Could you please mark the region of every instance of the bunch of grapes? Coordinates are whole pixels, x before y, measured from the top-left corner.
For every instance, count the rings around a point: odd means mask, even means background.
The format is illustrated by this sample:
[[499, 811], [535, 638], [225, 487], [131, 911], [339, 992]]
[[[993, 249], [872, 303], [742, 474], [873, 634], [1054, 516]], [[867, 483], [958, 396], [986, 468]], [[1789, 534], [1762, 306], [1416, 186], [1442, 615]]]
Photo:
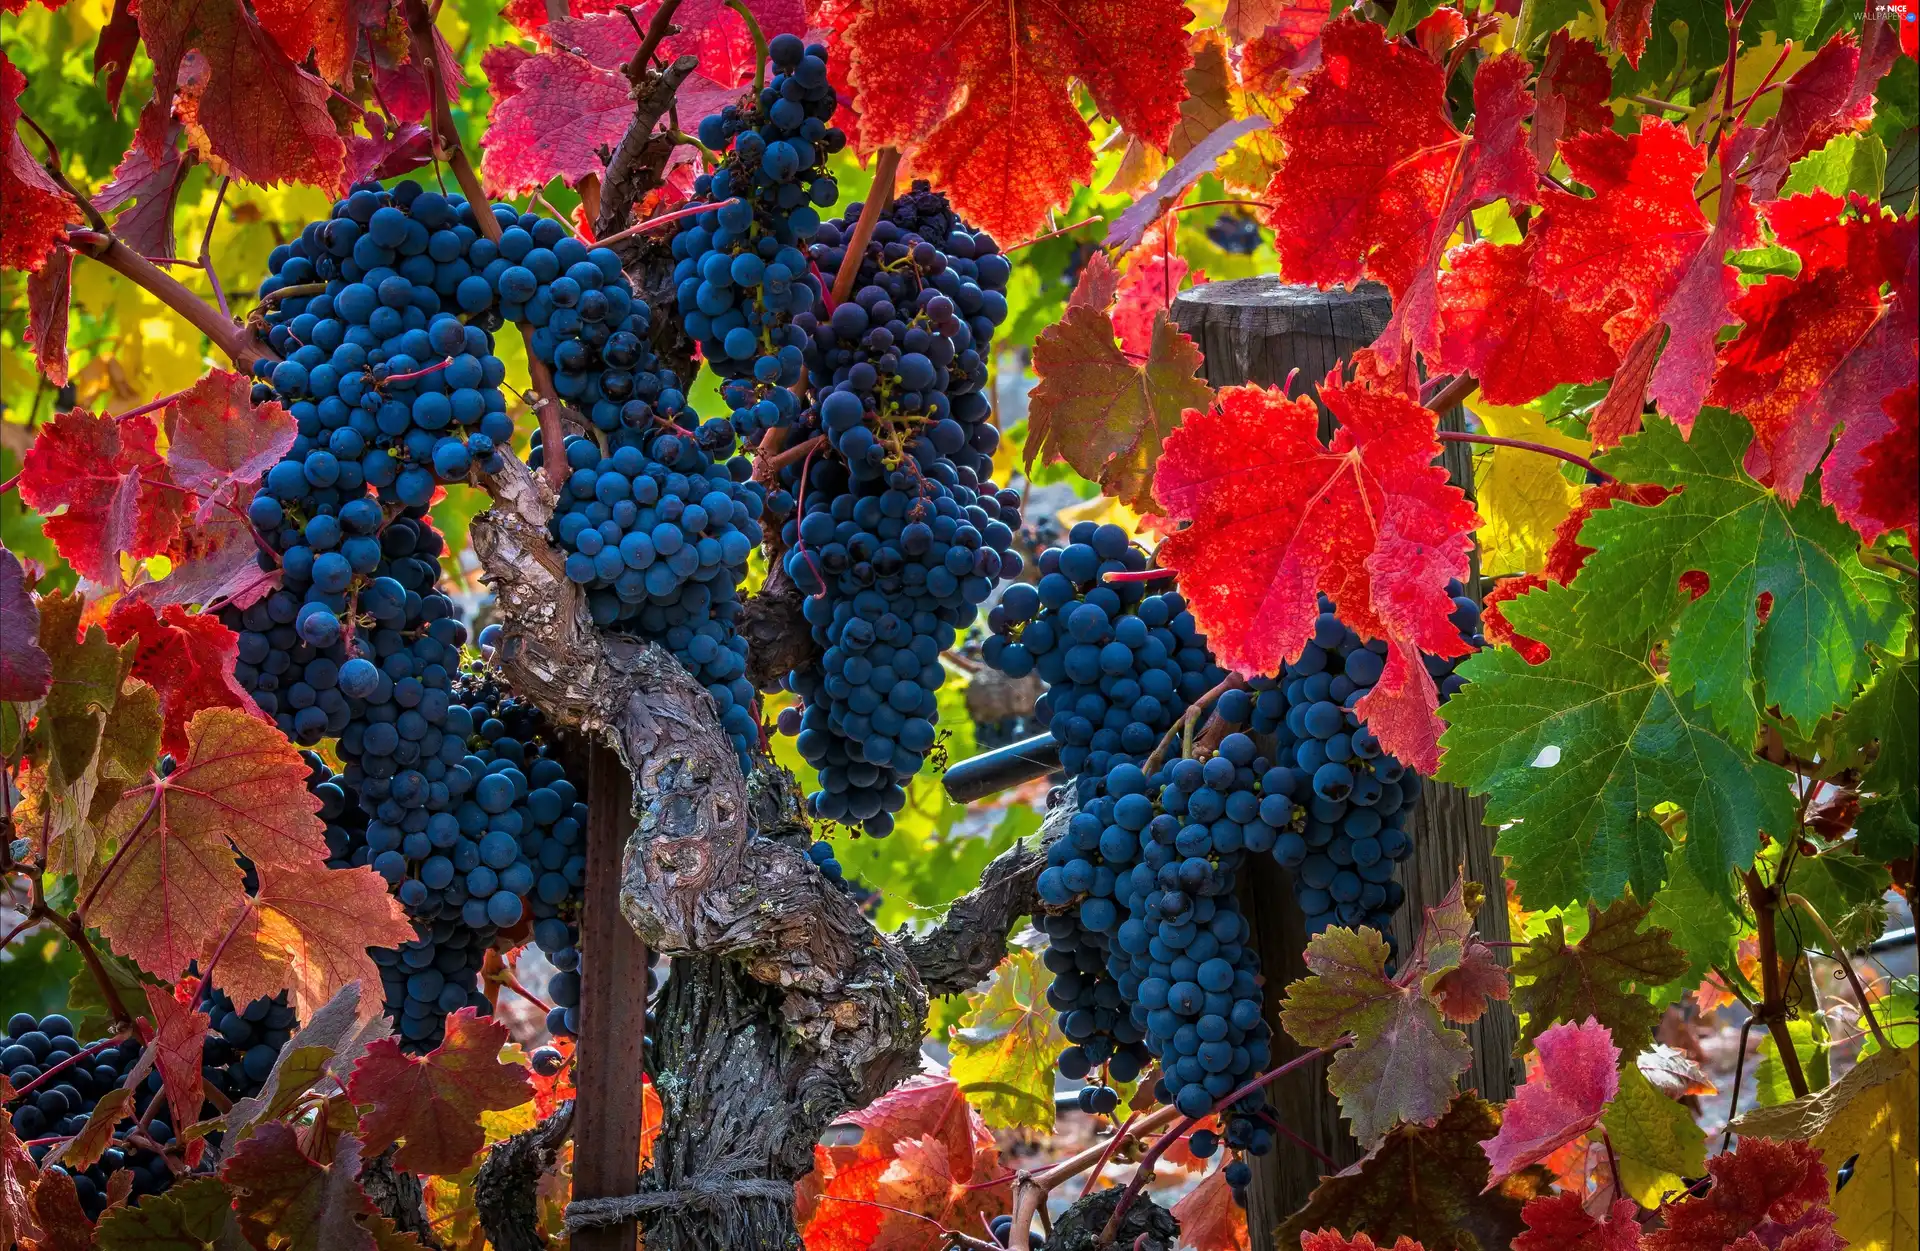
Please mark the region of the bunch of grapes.
[[[551, 537], [566, 555], [565, 571], [569, 579], [587, 588], [591, 618], [601, 627], [628, 630], [665, 645], [710, 693], [736, 750], [745, 756], [759, 739], [753, 687], [745, 678], [746, 642], [734, 630], [749, 556], [763, 539], [761, 520], [770, 506], [765, 486], [751, 479], [752, 464], [745, 456], [730, 456], [735, 437], [726, 422], [720, 422], [717, 441], [710, 430], [694, 431], [692, 413], [681, 413], [679, 424], [625, 428], [603, 439], [571, 436], [564, 449], [571, 470], [551, 523]], [[536, 446], [532, 460], [539, 465], [546, 449]]]
[[[512, 442], [513, 426], [501, 388], [506, 368], [493, 351], [491, 332], [501, 326], [497, 284], [507, 268], [496, 246], [479, 233], [471, 204], [405, 180], [389, 192], [374, 183], [357, 184], [326, 221], [309, 223], [295, 240], [274, 249], [258, 294], [274, 301], [265, 316], [268, 343], [286, 359], [256, 363], [256, 400], [276, 397], [288, 405], [300, 429], [291, 457], [311, 467], [316, 485], [351, 494], [364, 484], [413, 507], [428, 504], [436, 483], [464, 479], [475, 461], [486, 467]], [[497, 219], [519, 220], [509, 205], [492, 206]]]
[[[1373, 927], [1394, 943], [1391, 923], [1406, 894], [1393, 869], [1412, 854], [1411, 827], [1422, 778], [1382, 748], [1371, 729], [1360, 722], [1354, 707], [1369, 694], [1384, 672], [1388, 644], [1378, 640], [1364, 642], [1338, 618], [1331, 601], [1322, 595], [1312, 637], [1298, 658], [1275, 678], [1255, 681], [1252, 692], [1230, 692], [1219, 701], [1218, 714], [1228, 725], [1248, 725], [1254, 733], [1274, 736], [1282, 768], [1292, 777], [1292, 793], [1303, 806], [1303, 820], [1274, 844], [1273, 855], [1289, 871], [1309, 936], [1333, 925]], [[1479, 647], [1477, 606], [1456, 582], [1454, 623], [1468, 641]], [[1443, 701], [1460, 687], [1454, 661], [1426, 655], [1423, 663], [1439, 684]]]
[[1008, 312], [1004, 292], [1012, 267], [989, 234], [972, 232], [925, 181], [916, 181], [911, 191], [888, 204], [862, 256], [849, 259], [846, 246], [865, 205], [851, 205], [846, 219], [822, 224], [810, 253], [828, 288], [847, 264], [857, 265], [852, 299], [829, 309], [824, 298], [795, 321], [804, 333], [810, 384], [818, 396], [817, 422], [851, 466], [873, 472], [900, 456], [902, 444], [915, 437], [928, 439], [940, 455], [986, 479], [999, 438], [984, 394], [991, 337]]
[[674, 236], [676, 299], [686, 332], [700, 343], [703, 357], [728, 384], [723, 393], [733, 410], [732, 423], [743, 437], [752, 438], [772, 427], [792, 424], [800, 405], [788, 388], [801, 381], [804, 333], [795, 327], [794, 315], [811, 309], [821, 294], [817, 278], [810, 273], [805, 249], [820, 225], [819, 209], [832, 206], [839, 196], [835, 179], [826, 172], [827, 157], [845, 147], [845, 132], [831, 125], [837, 98], [828, 80], [827, 49], [781, 33], [767, 45], [775, 75], [755, 97], [702, 119], [697, 132], [703, 145], [725, 155], [721, 168], [696, 180], [695, 194], [716, 206]]
[[1014, 679], [1037, 672], [1048, 688], [1036, 704], [1035, 716], [1060, 745], [1063, 771], [1087, 782], [1098, 781], [1116, 762], [1144, 762], [1179, 715], [1223, 677], [1177, 590], [1150, 594], [1148, 582], [1102, 583], [1107, 573], [1144, 571], [1147, 559], [1119, 526], [1082, 521], [1071, 528], [1068, 546], [1044, 550], [1039, 556], [1040, 582], [1011, 586], [987, 616], [991, 635], [983, 648], [983, 660]]
[[817, 666], [791, 672], [787, 684], [804, 706], [785, 723], [803, 757], [819, 771], [821, 789], [809, 797], [809, 807], [818, 818], [859, 823], [869, 835], [886, 836], [905, 801], [905, 784], [920, 768], [935, 741], [936, 693], [945, 680], [940, 655], [973, 620], [998, 578], [1018, 576], [1023, 560], [1011, 544], [1019, 519], [1019, 497], [948, 461], [924, 440], [915, 440], [896, 467], [854, 474], [832, 459], [788, 468], [804, 510], [783, 527], [786, 573], [807, 596], [803, 613], [822, 654]]
[[1209, 240], [1217, 247], [1230, 254], [1249, 255], [1258, 249], [1263, 238], [1260, 226], [1252, 217], [1235, 212], [1229, 211], [1220, 214], [1207, 228], [1206, 233]]
[[[8, 1106], [14, 1132], [26, 1143], [32, 1159], [39, 1164], [57, 1141], [79, 1133], [99, 1100], [125, 1083], [144, 1050], [138, 1039], [129, 1039], [91, 1051], [75, 1038], [70, 1018], [57, 1012], [39, 1018], [20, 1012], [8, 1020], [5, 1040], [0, 1040], [0, 1069], [16, 1093]], [[207, 987], [198, 1008], [211, 1018], [204, 1046], [202, 1074], [208, 1086], [231, 1101], [257, 1095], [297, 1024], [284, 992], [237, 1008], [223, 992]], [[82, 1171], [51, 1165], [71, 1177], [84, 1212], [96, 1221], [105, 1209], [110, 1175], [129, 1172], [133, 1199], [162, 1192], [173, 1185], [175, 1174], [159, 1153], [128, 1141], [127, 1134], [149, 1113], [149, 1106], [162, 1090], [161, 1074], [153, 1069], [135, 1089], [132, 1112], [116, 1126], [116, 1136], [97, 1161]], [[162, 1147], [176, 1142], [178, 1128], [219, 1112], [213, 1104], [202, 1104], [183, 1114], [171, 1108], [146, 1120], [144, 1136]]]

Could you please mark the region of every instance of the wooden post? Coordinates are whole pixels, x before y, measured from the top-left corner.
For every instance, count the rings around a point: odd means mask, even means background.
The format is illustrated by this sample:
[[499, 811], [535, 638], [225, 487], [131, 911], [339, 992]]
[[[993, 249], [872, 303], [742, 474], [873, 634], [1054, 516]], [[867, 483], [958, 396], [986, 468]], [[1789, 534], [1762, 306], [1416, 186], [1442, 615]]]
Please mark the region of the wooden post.
[[[1391, 315], [1391, 297], [1377, 284], [1326, 292], [1264, 277], [1201, 285], [1178, 294], [1172, 318], [1202, 348], [1207, 382], [1216, 387], [1249, 383], [1284, 385], [1297, 368], [1288, 395], [1315, 394], [1327, 373], [1376, 339]], [[1399, 951], [1408, 951], [1427, 907], [1439, 903], [1464, 862], [1469, 877], [1487, 887], [1487, 900], [1478, 917], [1482, 936], [1500, 942], [1508, 937], [1503, 878], [1492, 857], [1493, 833], [1483, 824], [1484, 805], [1460, 789], [1428, 781], [1411, 830], [1414, 854], [1397, 873], [1408, 897], [1394, 924]], [[1279, 1005], [1286, 985], [1303, 975], [1304, 924], [1287, 871], [1265, 856], [1252, 858], [1241, 894], [1264, 970], [1266, 1016], [1275, 1033], [1273, 1063], [1282, 1063], [1300, 1053], [1279, 1028]], [[1306, 1202], [1326, 1168], [1313, 1156], [1279, 1136], [1272, 1152], [1254, 1161], [1249, 1198], [1249, 1226], [1256, 1249], [1271, 1246], [1271, 1231]], [[1274, 1083], [1270, 1097], [1285, 1124], [1344, 1167], [1362, 1155], [1325, 1084], [1324, 1061]], [[1469, 1030], [1475, 1062], [1462, 1081], [1490, 1099], [1503, 1100], [1513, 1091], [1515, 1025], [1511, 1012], [1499, 1004]], [[1452, 480], [1472, 494], [1471, 454], [1464, 444], [1448, 444], [1442, 459]], [[1443, 428], [1462, 429], [1462, 415], [1457, 408], [1443, 416]], [[1335, 422], [1323, 406], [1320, 437], [1330, 439]]]
[[[625, 846], [633, 827], [630, 776], [616, 753], [597, 742], [588, 748], [586, 858], [580, 950], [582, 954], [578, 1036], [575, 1067], [576, 1098], [572, 1198], [626, 1196], [635, 1192], [642, 1128], [643, 1087], [641, 1080], [649, 963], [644, 944], [620, 912], [619, 897]], [[638, 1226], [631, 1223], [580, 1230], [572, 1236], [573, 1251], [636, 1251]]]

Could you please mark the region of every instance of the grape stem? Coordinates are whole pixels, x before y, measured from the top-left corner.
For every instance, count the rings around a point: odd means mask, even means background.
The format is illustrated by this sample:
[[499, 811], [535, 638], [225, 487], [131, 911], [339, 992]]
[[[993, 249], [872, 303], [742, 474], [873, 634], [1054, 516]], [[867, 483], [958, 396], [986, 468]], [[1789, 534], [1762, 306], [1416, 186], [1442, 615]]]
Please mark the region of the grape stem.
[[1227, 691], [1245, 686], [1245, 681], [1238, 673], [1229, 673], [1226, 677], [1192, 703], [1168, 729], [1142, 769], [1150, 776], [1163, 763], [1169, 748], [1192, 723]]
[[1798, 894], [1787, 893], [1784, 900], [1804, 912], [1815, 924], [1827, 941], [1831, 957], [1841, 965], [1858, 998], [1864, 1018], [1880, 1047], [1889, 1052], [1896, 1050], [1883, 1032], [1870, 1003], [1864, 987], [1849, 957], [1829, 926], [1810, 902]]
[[68, 231], [68, 242], [74, 249], [111, 268], [157, 298], [199, 330], [245, 371], [261, 356], [278, 361], [279, 355], [209, 303], [108, 232], [75, 228]]
[[727, 0], [727, 6], [740, 16], [745, 23], [756, 50], [756, 66], [752, 89], [756, 96], [764, 88], [766, 81], [766, 71], [770, 56], [769, 46], [757, 19], [743, 0]]
[[761, 461], [768, 474], [776, 474], [792, 463], [804, 459], [825, 443], [825, 435], [816, 435]]
[[714, 204], [702, 202], [665, 213], [628, 227], [596, 242], [595, 246], [606, 247], [657, 227], [714, 210]]
[[898, 149], [888, 145], [880, 149], [875, 162], [873, 182], [851, 236], [847, 242], [843, 259], [828, 304], [829, 312], [850, 297], [868, 245], [877, 227], [882, 207], [892, 199], [900, 157]]
[[1110, 584], [1127, 583], [1141, 583], [1172, 578], [1177, 576], [1178, 571], [1170, 568], [1156, 568], [1137, 571], [1123, 570], [1111, 570], [1103, 576], [1103, 581]]
[[1581, 467], [1607, 484], [1616, 481], [1613, 476], [1600, 469], [1589, 459], [1569, 450], [1532, 441], [1467, 432], [1451, 431], [1437, 431], [1436, 436], [1441, 443], [1453, 442], [1515, 448], [1553, 457]]
[[[1114, 1240], [1129, 1206], [1153, 1175], [1158, 1159], [1175, 1142], [1203, 1119], [1203, 1117], [1188, 1117], [1159, 1139], [1145, 1153], [1097, 1241], [1103, 1245]], [[1261, 1089], [1286, 1074], [1309, 1063], [1351, 1041], [1351, 1036], [1344, 1036], [1329, 1047], [1307, 1051], [1280, 1066], [1260, 1075], [1218, 1100], [1206, 1115], [1211, 1115], [1230, 1106], [1241, 1098]]]

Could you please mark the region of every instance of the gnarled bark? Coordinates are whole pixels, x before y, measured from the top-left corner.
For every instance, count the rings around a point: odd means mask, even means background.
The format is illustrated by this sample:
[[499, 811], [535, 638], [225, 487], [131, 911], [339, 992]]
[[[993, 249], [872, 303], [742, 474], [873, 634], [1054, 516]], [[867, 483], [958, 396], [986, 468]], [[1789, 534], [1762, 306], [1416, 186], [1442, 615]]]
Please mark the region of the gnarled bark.
[[491, 1149], [474, 1179], [475, 1206], [480, 1223], [494, 1251], [543, 1251], [545, 1243], [539, 1232], [536, 1197], [539, 1178], [554, 1166], [560, 1149], [571, 1133], [573, 1104], [569, 1101], [532, 1129], [512, 1136]]
[[[726, 1196], [727, 1180], [794, 1182], [812, 1168], [813, 1144], [836, 1115], [868, 1103], [917, 1070], [929, 994], [962, 991], [988, 974], [1004, 953], [1007, 930], [1033, 907], [1041, 854], [1021, 844], [990, 864], [979, 888], [955, 903], [943, 923], [925, 935], [881, 936], [846, 893], [820, 873], [806, 855], [807, 827], [793, 779], [767, 761], [745, 778], [710, 697], [663, 648], [594, 628], [544, 529], [553, 501], [544, 481], [511, 463], [494, 477], [495, 507], [473, 521], [471, 542], [498, 597], [504, 635], [494, 655], [512, 688], [561, 726], [597, 737], [616, 751], [632, 776], [635, 825], [622, 864], [621, 911], [651, 950], [673, 958], [674, 972], [656, 1007], [654, 1072], [666, 1115], [653, 1166], [638, 1190], [710, 1197], [647, 1210], [641, 1217], [651, 1251], [731, 1251], [797, 1246], [790, 1197]], [[1064, 807], [1049, 816], [1050, 834], [1070, 815]]]

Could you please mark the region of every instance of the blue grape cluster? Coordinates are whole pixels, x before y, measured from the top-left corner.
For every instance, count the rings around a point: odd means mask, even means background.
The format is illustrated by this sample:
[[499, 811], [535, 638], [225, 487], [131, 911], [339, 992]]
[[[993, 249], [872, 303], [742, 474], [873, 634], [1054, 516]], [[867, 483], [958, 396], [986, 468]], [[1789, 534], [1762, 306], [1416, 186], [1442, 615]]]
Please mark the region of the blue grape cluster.
[[697, 132], [703, 145], [726, 156], [720, 169], [695, 179], [695, 196], [715, 204], [672, 238], [677, 306], [687, 333], [699, 343], [703, 357], [727, 383], [723, 391], [739, 434], [750, 439], [773, 427], [790, 425], [801, 407], [788, 388], [802, 380], [804, 333], [795, 327], [794, 315], [812, 309], [821, 292], [804, 251], [820, 225], [819, 211], [838, 200], [837, 181], [825, 170], [828, 157], [846, 146], [845, 132], [831, 125], [837, 101], [827, 74], [827, 48], [781, 33], [767, 45], [774, 75], [753, 99], [702, 119]]
[[[325, 290], [278, 299], [265, 316], [268, 344], [286, 358], [256, 362], [256, 400], [278, 398], [288, 405], [299, 426], [294, 457], [310, 465], [318, 484], [352, 492], [364, 484], [409, 506], [425, 506], [437, 483], [464, 479], [475, 462], [486, 468], [510, 445], [514, 428], [501, 388], [506, 368], [493, 351], [491, 331], [501, 326], [497, 283], [509, 266], [478, 229], [471, 205], [405, 180], [389, 192], [375, 183], [358, 183], [327, 220], [309, 223], [296, 240], [273, 249], [260, 296], [323, 284]], [[519, 223], [509, 205], [491, 208], [503, 225]]]
[[904, 438], [924, 436], [942, 456], [986, 479], [999, 438], [985, 394], [991, 338], [1008, 313], [1004, 292], [1012, 267], [990, 235], [971, 231], [924, 179], [887, 206], [862, 256], [849, 259], [846, 246], [865, 205], [851, 205], [846, 219], [822, 224], [810, 252], [827, 290], [847, 263], [858, 266], [852, 299], [829, 309], [824, 296], [795, 322], [803, 335], [810, 387], [818, 394], [817, 422], [849, 464], [876, 468], [897, 458]]
[[[28, 1013], [14, 1013], [0, 1042], [0, 1070], [16, 1092], [39, 1082], [8, 1106], [14, 1130], [36, 1164], [42, 1163], [57, 1141], [81, 1132], [99, 1099], [123, 1085], [144, 1051], [138, 1038], [101, 1049], [56, 1072], [51, 1071], [80, 1055], [87, 1045], [74, 1038], [75, 1026], [65, 1014], [56, 1012], [37, 1018]], [[284, 992], [237, 1006], [218, 989], [206, 988], [198, 1008], [209, 1015], [209, 1031], [203, 1044], [202, 1073], [208, 1088], [230, 1102], [257, 1095], [298, 1022]], [[159, 1154], [125, 1141], [125, 1133], [141, 1120], [163, 1087], [156, 1069], [134, 1088], [134, 1106], [98, 1159], [83, 1170], [57, 1164], [47, 1166], [70, 1176], [83, 1211], [96, 1221], [107, 1207], [109, 1179], [116, 1173], [128, 1172], [134, 1200], [168, 1190], [176, 1176]], [[177, 1144], [179, 1128], [221, 1111], [209, 1102], [182, 1114], [171, 1108], [147, 1121], [145, 1135], [162, 1146]]]
[[905, 786], [935, 746], [938, 690], [945, 680], [940, 655], [975, 618], [1000, 577], [1017, 577], [1024, 564], [1012, 541], [1020, 520], [1018, 496], [945, 459], [929, 441], [915, 437], [893, 469], [849, 468], [832, 459], [788, 468], [804, 510], [782, 527], [785, 572], [808, 598], [802, 610], [821, 654], [817, 665], [789, 673], [787, 685], [804, 705], [796, 727], [796, 748], [819, 773], [821, 788], [807, 799], [813, 816], [858, 824], [870, 835], [885, 836], [905, 801]]
[[1220, 214], [1206, 229], [1207, 237], [1215, 246], [1230, 254], [1250, 255], [1258, 249], [1263, 240], [1262, 228], [1252, 217], [1228, 210]]
[[1045, 549], [1038, 557], [1039, 583], [1011, 585], [987, 617], [991, 634], [982, 648], [984, 662], [1015, 679], [1037, 672], [1048, 688], [1036, 703], [1035, 717], [1061, 746], [1062, 769], [1071, 776], [1097, 781], [1120, 761], [1144, 762], [1177, 717], [1223, 677], [1178, 591], [1151, 592], [1149, 582], [1102, 583], [1108, 572], [1145, 570], [1148, 560], [1119, 526], [1085, 521], [1074, 524], [1066, 547]]
[[[1129, 1069], [1141, 1063], [1141, 1050], [1161, 1063], [1163, 1076], [1155, 1094], [1189, 1116], [1198, 1116], [1268, 1065], [1270, 1032], [1262, 1017], [1258, 960], [1233, 890], [1246, 855], [1265, 853], [1297, 816], [1285, 770], [1275, 771], [1245, 734], [1230, 734], [1209, 760], [1179, 759], [1148, 776], [1138, 765], [1123, 761], [1108, 771], [1096, 796], [1070, 822], [1067, 836], [1054, 844], [1037, 886], [1048, 909], [1074, 908], [1081, 933], [1104, 940], [1105, 964], [1119, 1004], [1111, 1008], [1077, 1006], [1062, 1019], [1062, 1030], [1074, 1044], [1061, 1057], [1062, 1073], [1078, 1077], [1101, 1058], [1101, 1029], [1128, 1048]], [[1271, 1145], [1270, 1132], [1251, 1119], [1264, 1105], [1264, 1093], [1236, 1104], [1227, 1120], [1229, 1144], [1261, 1154]]]
[[[791, 497], [771, 501], [763, 484], [753, 480], [749, 459], [732, 454], [735, 436], [726, 421], [694, 431], [692, 413], [681, 413], [679, 423], [623, 428], [601, 439], [570, 436], [564, 450], [571, 470], [551, 524], [551, 536], [566, 556], [565, 573], [586, 590], [589, 612], [597, 626], [631, 631], [665, 645], [710, 693], [735, 749], [745, 758], [760, 737], [753, 689], [745, 677], [747, 643], [734, 629], [741, 606], [738, 594], [752, 550], [763, 541], [762, 517]], [[537, 446], [531, 459], [536, 466], [544, 460], [545, 449]]]

